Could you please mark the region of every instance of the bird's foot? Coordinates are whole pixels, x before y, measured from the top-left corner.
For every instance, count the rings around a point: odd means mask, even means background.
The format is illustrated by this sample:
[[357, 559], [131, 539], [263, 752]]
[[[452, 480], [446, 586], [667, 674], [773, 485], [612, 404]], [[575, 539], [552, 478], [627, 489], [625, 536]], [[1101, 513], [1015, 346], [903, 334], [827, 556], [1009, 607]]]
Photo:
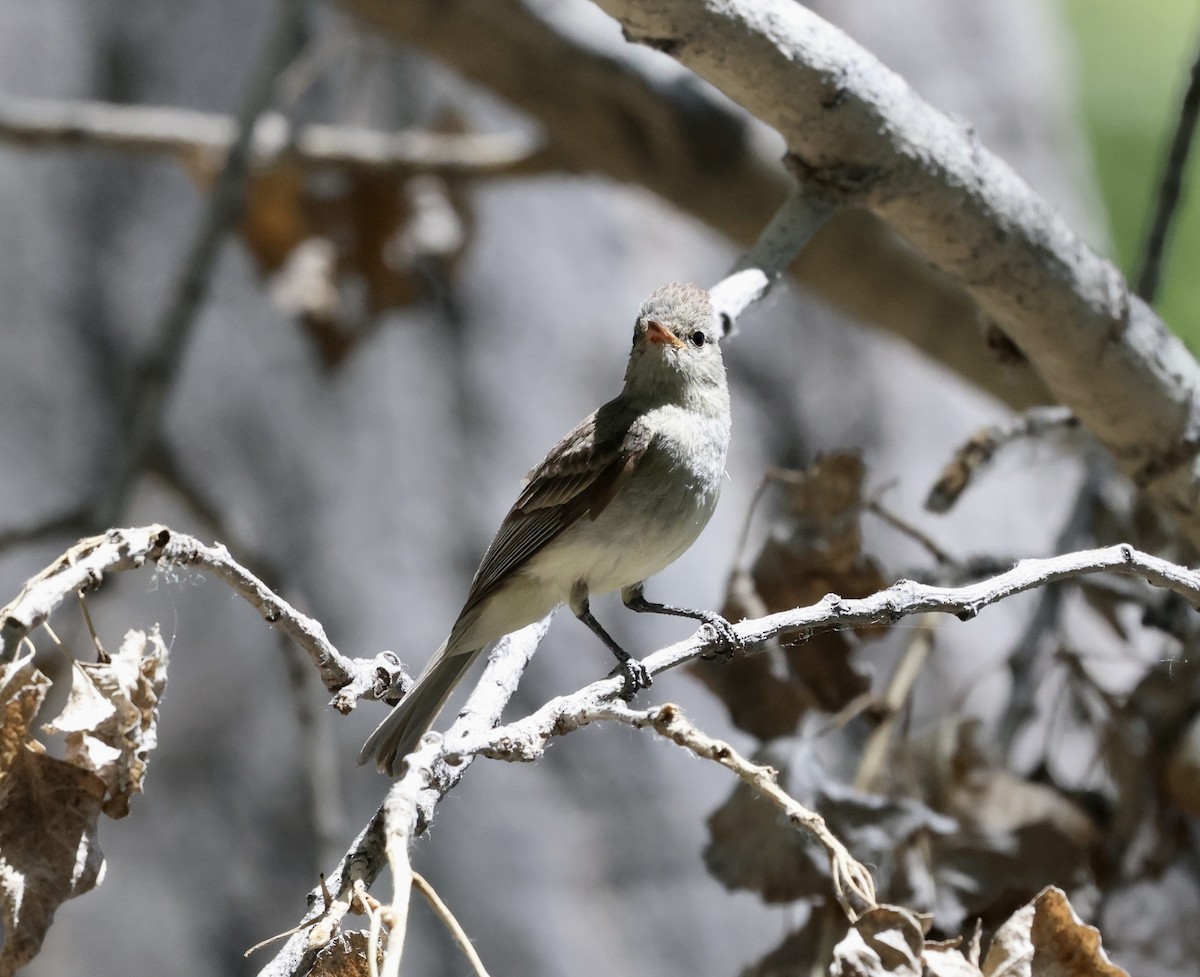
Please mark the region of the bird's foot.
[[631, 701], [639, 690], [651, 687], [653, 681], [650, 672], [642, 662], [636, 659], [630, 658], [620, 663], [609, 676], [620, 675], [626, 682], [620, 696], [626, 701]]
[[737, 633], [731, 623], [722, 616], [714, 613], [703, 617], [704, 624], [712, 632], [713, 638], [717, 646], [701, 655], [702, 660], [719, 660], [725, 662], [731, 661], [745, 648], [745, 643]]

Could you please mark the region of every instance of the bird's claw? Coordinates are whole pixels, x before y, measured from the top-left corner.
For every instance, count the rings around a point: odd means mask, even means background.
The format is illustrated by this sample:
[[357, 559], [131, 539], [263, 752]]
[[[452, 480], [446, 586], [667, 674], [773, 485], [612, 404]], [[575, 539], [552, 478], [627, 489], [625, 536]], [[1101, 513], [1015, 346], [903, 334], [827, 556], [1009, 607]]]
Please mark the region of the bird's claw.
[[720, 615], [714, 614], [704, 619], [705, 626], [711, 631], [714, 641], [718, 646], [700, 656], [704, 660], [720, 660], [726, 662], [732, 661], [743, 648], [745, 644], [730, 622]]
[[620, 696], [625, 700], [630, 702], [639, 690], [649, 688], [653, 682], [650, 672], [641, 661], [630, 658], [617, 666], [610, 675], [620, 675], [624, 680], [625, 684]]

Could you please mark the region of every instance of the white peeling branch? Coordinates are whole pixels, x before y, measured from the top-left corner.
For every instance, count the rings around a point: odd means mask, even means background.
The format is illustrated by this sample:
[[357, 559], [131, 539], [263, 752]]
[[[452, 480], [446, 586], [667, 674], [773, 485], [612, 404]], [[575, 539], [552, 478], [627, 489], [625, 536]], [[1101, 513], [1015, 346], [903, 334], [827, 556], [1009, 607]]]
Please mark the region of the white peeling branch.
[[0, 612], [0, 660], [12, 659], [20, 643], [47, 619], [62, 602], [78, 593], [98, 589], [107, 574], [137, 569], [151, 563], [161, 567], [192, 566], [219, 578], [260, 613], [265, 621], [304, 650], [318, 670], [327, 689], [335, 694], [333, 705], [344, 714], [352, 710], [358, 698], [376, 696], [377, 686], [390, 684], [402, 689], [405, 685], [398, 662], [386, 652], [373, 659], [351, 659], [340, 653], [327, 637], [320, 622], [300, 612], [236, 560], [219, 544], [210, 546], [189, 535], [173, 531], [159, 524], [146, 527], [112, 530], [103, 535], [81, 540], [26, 584], [19, 595]]
[[[414, 130], [392, 133], [360, 128], [317, 124], [294, 127], [283, 114], [263, 113], [254, 126], [250, 147], [252, 165], [261, 166], [284, 161], [312, 167], [326, 166], [378, 170], [427, 171], [484, 176], [523, 171], [534, 165], [539, 142], [534, 136], [518, 133], [474, 134], [446, 134]], [[183, 157], [200, 154], [221, 158], [230, 150], [237, 132], [233, 117], [178, 108], [135, 106], [96, 102], [74, 102], [0, 96], [0, 140], [27, 148], [93, 148], [130, 153], [166, 154]]]
[[956, 280], [1028, 357], [1057, 400], [1073, 409], [1088, 430], [1111, 451], [1121, 469], [1171, 516], [1194, 545], [1200, 542], [1200, 368], [1186, 347], [1128, 287], [1119, 271], [1092, 251], [1010, 167], [983, 147], [972, 129], [928, 105], [900, 78], [842, 32], [791, 0], [596, 0], [621, 23], [628, 38], [669, 54], [781, 133], [789, 146], [789, 161], [807, 187], [819, 186], [830, 201], [869, 209], [910, 241], [923, 255]]
[[[830, 594], [815, 604], [736, 623], [733, 628], [746, 645], [754, 646], [786, 631], [813, 632], [825, 629], [894, 623], [913, 615], [929, 613], [949, 614], [968, 621], [984, 608], [1011, 596], [1057, 581], [1103, 572], [1133, 576], [1182, 595], [1194, 606], [1200, 605], [1200, 573], [1123, 545], [1022, 561], [1007, 571], [964, 587], [939, 587], [904, 579], [868, 597], [849, 599]], [[624, 688], [623, 679], [609, 676], [571, 694], [554, 698], [526, 718], [491, 731], [478, 738], [447, 742], [444, 753], [450, 763], [475, 754], [512, 761], [531, 761], [541, 758], [550, 739], [597, 720]], [[654, 675], [721, 649], [720, 643], [705, 625], [688, 638], [650, 654], [642, 661]]]
[[[354, 886], [372, 884], [385, 867], [390, 867], [396, 880], [410, 875], [407, 848], [429, 823], [437, 803], [460, 781], [474, 758], [454, 750], [452, 763], [444, 759], [443, 741], [479, 737], [497, 724], [523, 673], [549, 625], [550, 617], [501, 639], [490, 653], [482, 675], [447, 734], [429, 734], [407, 762], [404, 774], [390, 789], [386, 800], [357, 838], [329, 878], [333, 901], [327, 909], [323, 904], [320, 886], [309, 893], [311, 911], [277, 954], [260, 972], [258, 977], [298, 977], [309, 972], [314, 954], [334, 937], [354, 903]], [[391, 906], [382, 906], [372, 919], [372, 926], [385, 914], [391, 922], [405, 927], [408, 895], [397, 886]], [[402, 950], [403, 936], [393, 930], [388, 943], [398, 942]]]

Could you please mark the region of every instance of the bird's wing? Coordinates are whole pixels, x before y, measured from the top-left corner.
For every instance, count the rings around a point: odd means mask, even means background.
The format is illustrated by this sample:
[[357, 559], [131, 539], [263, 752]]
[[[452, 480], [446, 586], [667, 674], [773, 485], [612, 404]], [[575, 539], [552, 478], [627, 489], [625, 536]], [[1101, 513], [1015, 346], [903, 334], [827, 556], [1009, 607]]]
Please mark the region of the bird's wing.
[[490, 544], [477, 571], [463, 610], [463, 614], [489, 595], [512, 572], [578, 520], [585, 517], [595, 520], [636, 468], [650, 443], [649, 431], [639, 418], [622, 424], [619, 417], [607, 416], [603, 407], [568, 433], [540, 464], [526, 476], [525, 487]]

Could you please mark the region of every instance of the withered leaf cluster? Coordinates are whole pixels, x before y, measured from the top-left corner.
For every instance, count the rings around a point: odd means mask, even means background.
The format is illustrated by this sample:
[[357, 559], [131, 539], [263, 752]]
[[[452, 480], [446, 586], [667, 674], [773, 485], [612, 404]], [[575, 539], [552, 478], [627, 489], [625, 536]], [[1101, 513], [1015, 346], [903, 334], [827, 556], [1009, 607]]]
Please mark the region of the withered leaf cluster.
[[157, 708], [166, 683], [167, 649], [156, 628], [153, 632], [129, 631], [116, 654], [97, 663], [74, 663], [70, 696], [60, 715], [44, 731], [67, 734], [64, 758], [52, 757], [33, 735], [34, 722], [52, 682], [34, 665], [32, 651], [0, 668], [0, 883], [5, 939], [0, 951], [0, 975], [12, 974], [36, 955], [58, 907], [64, 901], [88, 891], [102, 880], [105, 862], [98, 843], [99, 815], [118, 818], [128, 815], [131, 796], [142, 791], [149, 752], [156, 746]]

